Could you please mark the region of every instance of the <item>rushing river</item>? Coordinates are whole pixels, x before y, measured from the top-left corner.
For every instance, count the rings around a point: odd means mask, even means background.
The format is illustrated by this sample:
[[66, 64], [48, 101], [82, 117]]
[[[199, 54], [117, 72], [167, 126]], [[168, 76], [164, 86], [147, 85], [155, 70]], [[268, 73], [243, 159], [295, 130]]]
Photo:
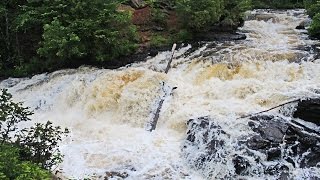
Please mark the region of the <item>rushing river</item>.
[[[189, 45], [177, 50], [170, 70], [168, 74], [163, 73], [170, 55], [170, 51], [160, 53], [155, 57], [149, 58], [144, 62], [132, 64], [116, 70], [99, 69], [83, 67], [77, 69], [61, 70], [53, 73], [37, 75], [31, 78], [16, 79], [12, 78], [0, 82], [0, 88], [8, 88], [16, 101], [23, 101], [25, 105], [35, 109], [35, 113], [32, 118], [37, 122], [51, 121], [56, 125], [67, 127], [71, 130], [70, 136], [63, 141], [60, 147], [65, 159], [58, 169], [64, 177], [80, 179], [88, 177], [97, 179], [107, 171], [126, 171], [129, 175], [128, 179], [206, 179], [207, 175], [205, 171], [194, 171], [183, 156], [181, 148], [186, 135], [186, 123], [189, 119], [204, 116], [214, 117], [229, 130], [230, 139], [247, 133], [246, 124], [247, 120], [236, 119], [242, 115], [265, 110], [282, 103], [298, 98], [309, 96], [320, 96], [317, 92], [320, 88], [320, 60], [315, 59], [316, 55], [313, 48], [318, 42], [309, 40], [305, 30], [295, 30], [296, 26], [307, 18], [302, 9], [278, 12], [256, 11], [251, 12], [251, 16], [238, 31], [247, 35], [247, 39], [234, 42], [211, 42], [205, 43], [195, 50]], [[152, 132], [147, 131], [146, 127], [155, 108], [162, 90], [162, 81], [169, 87], [178, 87], [165, 99], [156, 130]], [[320, 177], [319, 168], [307, 169], [295, 168], [292, 172], [292, 177], [299, 179], [307, 178], [309, 174]], [[233, 171], [233, 167], [227, 164], [212, 164], [214, 171], [210, 173], [217, 179], [223, 178], [226, 173]], [[262, 174], [252, 174], [251, 177], [268, 178]]]

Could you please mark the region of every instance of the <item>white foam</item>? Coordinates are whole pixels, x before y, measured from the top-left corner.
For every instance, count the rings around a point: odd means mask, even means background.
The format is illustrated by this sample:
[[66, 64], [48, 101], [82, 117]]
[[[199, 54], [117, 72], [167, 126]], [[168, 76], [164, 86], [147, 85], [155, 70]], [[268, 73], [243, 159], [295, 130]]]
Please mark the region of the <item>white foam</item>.
[[[300, 31], [293, 30], [298, 22], [304, 20], [305, 16], [294, 17], [287, 13], [276, 15], [278, 21], [247, 21], [242, 30], [247, 31], [248, 39], [240, 42], [219, 44], [215, 47], [211, 48], [205, 45], [187, 57], [182, 56], [191, 46], [178, 50], [171, 69], [167, 75], [162, 73], [170, 56], [170, 52], [164, 52], [146, 61], [116, 70], [97, 69], [84, 67], [74, 70], [63, 70], [50, 74], [42, 74], [29, 79], [13, 79], [14, 82], [4, 81], [0, 84], [0, 88], [8, 88], [16, 100], [24, 101], [26, 105], [37, 109], [33, 117], [35, 121], [40, 122], [51, 120], [55, 124], [70, 128], [72, 135], [62, 143], [61, 148], [65, 158], [60, 167], [64, 176], [71, 178], [80, 178], [91, 177], [95, 172], [97, 179], [107, 171], [127, 170], [131, 179], [200, 179], [204, 178], [190, 168], [181, 156], [181, 144], [184, 138], [187, 120], [196, 117], [209, 115], [216, 118], [231, 129], [230, 133], [235, 137], [246, 132], [245, 122], [234, 123], [235, 118], [242, 115], [267, 109], [278, 104], [297, 98], [308, 96], [320, 96], [313, 91], [320, 88], [320, 61], [308, 62], [292, 62], [299, 53], [311, 57], [310, 53], [297, 49], [298, 46], [308, 46], [316, 42], [301, 37]], [[160, 116], [156, 131], [149, 133], [144, 127], [152, 112], [163, 81], [170, 87], [177, 87], [172, 96], [165, 101]], [[308, 172], [299, 169], [295, 172], [299, 177]], [[212, 55], [203, 57], [204, 52], [212, 52]], [[222, 169], [217, 169], [217, 176], [221, 175]], [[228, 171], [231, 167], [222, 170]]]

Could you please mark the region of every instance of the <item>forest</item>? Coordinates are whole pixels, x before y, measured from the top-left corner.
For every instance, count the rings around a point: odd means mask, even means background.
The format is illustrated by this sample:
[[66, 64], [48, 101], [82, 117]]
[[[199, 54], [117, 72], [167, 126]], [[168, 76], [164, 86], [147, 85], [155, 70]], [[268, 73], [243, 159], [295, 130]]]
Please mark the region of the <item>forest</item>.
[[[133, 16], [135, 11], [130, 5], [139, 10], [143, 8], [133, 6], [131, 1], [115, 0], [98, 0], [86, 1], [64, 0], [5, 0], [0, 2], [0, 77], [3, 78], [11, 76], [16, 77], [30, 76], [38, 73], [52, 71], [63, 68], [70, 68], [82, 65], [92, 65], [108, 67], [109, 63], [120, 61], [122, 57], [146, 50], [140, 47], [158, 47], [168, 45], [174, 42], [185, 42], [193, 39], [198, 34], [202, 34], [209, 31], [216, 31], [217, 27], [221, 31], [232, 31], [242, 25], [245, 11], [255, 8], [308, 8], [308, 13], [314, 20], [309, 30], [310, 34], [314, 37], [319, 37], [320, 29], [320, 16], [319, 11], [320, 3], [313, 0], [283, 0], [279, 1], [271, 0], [267, 1], [257, 0], [202, 0], [198, 1], [188, 0], [151, 0], [143, 1], [143, 7], [149, 7], [146, 18], [144, 13], [135, 21]], [[143, 33], [147, 28], [151, 29], [145, 38]]]

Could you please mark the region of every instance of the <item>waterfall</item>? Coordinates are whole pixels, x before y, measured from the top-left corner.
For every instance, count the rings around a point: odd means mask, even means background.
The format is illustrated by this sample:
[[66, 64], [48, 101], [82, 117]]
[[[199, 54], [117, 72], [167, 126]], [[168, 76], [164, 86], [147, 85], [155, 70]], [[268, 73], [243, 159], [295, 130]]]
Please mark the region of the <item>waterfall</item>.
[[[319, 97], [320, 81], [320, 60], [315, 58], [317, 41], [309, 39], [305, 30], [295, 30], [296, 26], [307, 18], [303, 10], [272, 11], [256, 10], [249, 13], [250, 17], [238, 31], [247, 35], [247, 40], [219, 42], [203, 42], [199, 48], [193, 50], [190, 44], [177, 50], [168, 75], [163, 72], [171, 55], [170, 51], [160, 53], [156, 56], [147, 58], [144, 62], [135, 63], [115, 70], [81, 67], [77, 69], [69, 69], [37, 75], [31, 78], [10, 78], [0, 82], [0, 88], [7, 88], [16, 101], [23, 101], [25, 105], [35, 109], [32, 119], [37, 122], [51, 121], [56, 125], [70, 128], [71, 134], [60, 146], [65, 159], [58, 169], [64, 177], [101, 179], [107, 171], [127, 172], [129, 179], [205, 179], [213, 177], [220, 179], [234, 171], [230, 161], [226, 159], [218, 163], [212, 161], [204, 171], [197, 171], [185, 157], [182, 149], [188, 127], [187, 123], [189, 119], [207, 116], [214, 117], [221, 127], [227, 130], [227, 135], [218, 136], [225, 139], [228, 147], [234, 146], [232, 139], [251, 133], [247, 126], [248, 119], [236, 120], [240, 116], [264, 110], [293, 99], [308, 97]], [[161, 93], [163, 81], [170, 87], [177, 87], [164, 102], [157, 125], [157, 129], [151, 133], [144, 129]], [[293, 177], [299, 178], [308, 177], [307, 173], [320, 172], [319, 167], [308, 171], [293, 167]], [[236, 154], [235, 150], [226, 148], [222, 154], [227, 158], [229, 153]], [[260, 172], [252, 176], [264, 179], [269, 177]], [[196, 149], [189, 148], [183, 151], [189, 154]]]

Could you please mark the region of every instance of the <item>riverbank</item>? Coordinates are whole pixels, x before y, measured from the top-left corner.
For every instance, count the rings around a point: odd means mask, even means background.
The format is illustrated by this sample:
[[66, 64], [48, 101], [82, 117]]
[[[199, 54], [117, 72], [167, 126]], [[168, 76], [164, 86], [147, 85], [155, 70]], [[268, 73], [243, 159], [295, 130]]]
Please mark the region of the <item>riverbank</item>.
[[[147, 1], [139, 0], [129, 0], [121, 3], [115, 2], [92, 1], [84, 3], [69, 1], [61, 4], [49, 1], [41, 2], [4, 2], [4, 15], [0, 17], [0, 21], [2, 21], [0, 41], [2, 45], [0, 49], [0, 75], [2, 79], [8, 77], [24, 77], [46, 72], [52, 72], [59, 69], [74, 68], [85, 65], [108, 68], [116, 68], [132, 62], [135, 57], [137, 62], [145, 58], [147, 54], [152, 55], [157, 51], [166, 49], [174, 43], [190, 43], [198, 41], [222, 40], [231, 39], [237, 28], [243, 21], [243, 13], [249, 9], [249, 3], [244, 0], [234, 3], [222, 0], [213, 1], [205, 0], [199, 4], [192, 1], [166, 0]], [[244, 39], [244, 35], [238, 35], [237, 39]], [[49, 13], [53, 8], [55, 13]], [[77, 8], [65, 8], [67, 7], [79, 7]]]

